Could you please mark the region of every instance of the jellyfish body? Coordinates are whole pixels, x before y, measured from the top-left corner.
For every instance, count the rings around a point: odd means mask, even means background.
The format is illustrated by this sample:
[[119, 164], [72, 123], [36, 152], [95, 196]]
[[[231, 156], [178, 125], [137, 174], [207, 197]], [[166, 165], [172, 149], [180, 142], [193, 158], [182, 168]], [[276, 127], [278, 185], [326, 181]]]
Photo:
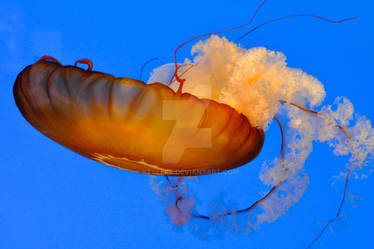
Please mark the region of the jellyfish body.
[[56, 142], [84, 156], [109, 165], [128, 170], [157, 175], [197, 175], [215, 173], [243, 165], [255, 158], [261, 150], [264, 140], [264, 131], [260, 128], [252, 127], [248, 119], [230, 106], [207, 99], [200, 99], [188, 93], [178, 94], [168, 87], [160, 83], [148, 84], [129, 78], [117, 78], [108, 74], [88, 71], [72, 66], [62, 66], [54, 62], [42, 60], [25, 68], [18, 76], [14, 85], [14, 95], [17, 105], [25, 118], [39, 131]]

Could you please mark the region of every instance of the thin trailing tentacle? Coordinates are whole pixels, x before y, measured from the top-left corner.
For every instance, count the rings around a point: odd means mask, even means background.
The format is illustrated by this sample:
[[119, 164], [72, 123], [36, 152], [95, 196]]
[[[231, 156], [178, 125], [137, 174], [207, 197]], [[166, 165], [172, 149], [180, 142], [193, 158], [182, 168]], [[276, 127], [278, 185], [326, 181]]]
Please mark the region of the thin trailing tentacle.
[[[180, 48], [193, 41], [197, 39], [199, 39], [203, 37], [216, 34], [220, 34], [232, 31], [238, 29], [242, 28], [251, 24], [258, 13], [267, 0], [263, 0], [257, 8], [251, 18], [247, 23], [222, 31], [208, 33], [198, 36], [192, 38], [181, 44], [175, 49], [174, 54], [174, 60], [175, 70], [174, 75], [175, 79], [180, 83], [177, 93], [181, 94], [181, 93], [185, 79], [181, 78], [178, 74], [178, 70], [180, 69], [180, 66], [178, 66], [177, 59], [177, 52]], [[170, 85], [172, 81], [170, 81], [168, 85]]]
[[329, 226], [334, 222], [341, 217], [341, 211], [345, 202], [346, 197], [348, 189], [348, 185], [349, 181], [352, 171], [350, 170], [349, 169], [346, 175], [344, 191], [343, 196], [341, 201], [337, 212], [335, 217], [331, 218], [323, 227], [316, 237], [313, 240], [306, 248], [307, 249], [308, 249], [312, 248], [315, 243], [319, 240], [327, 228]]
[[[252, 210], [271, 196], [273, 192], [274, 192], [282, 185], [283, 181], [280, 181], [279, 183], [275, 185], [261, 198], [253, 203], [253, 204], [246, 208], [233, 211], [229, 211], [225, 212], [222, 216], [227, 216], [231, 215], [235, 213], [244, 213], [249, 212]], [[277, 116], [273, 117], [277, 122], [280, 128], [281, 135], [282, 139], [280, 153], [280, 158], [282, 162], [282, 166], [283, 165], [284, 155], [284, 148], [285, 140], [283, 127], [281, 123], [281, 122]], [[209, 216], [196, 213], [192, 213], [191, 216], [195, 218], [198, 218], [208, 220], [212, 219], [213, 218]]]
[[[189, 72], [192, 68], [198, 65], [199, 64], [183, 64], [179, 66], [179, 68], [183, 68], [181, 67], [189, 65], [187, 66], [190, 66], [179, 75], [182, 76]], [[172, 83], [176, 82], [175, 76], [173, 74], [172, 76], [169, 82], [170, 82], [169, 85], [169, 87]]]
[[[280, 103], [283, 103], [291, 105], [298, 108], [299, 109], [306, 112], [319, 116], [320, 114], [320, 113], [309, 109], [298, 104], [292, 102], [288, 102], [284, 100], [279, 100]], [[339, 125], [335, 125], [335, 127], [339, 129], [348, 139], [351, 139], [351, 137], [347, 130], [343, 127]]]
[[321, 16], [310, 14], [297, 14], [293, 15], [290, 15], [277, 18], [270, 20], [259, 25], [253, 28], [234, 41], [237, 42], [253, 32], [266, 25], [271, 23], [278, 22], [278, 21], [290, 19], [298, 17], [309, 17], [322, 20], [323, 21], [330, 23], [335, 23], [333, 24], [341, 23], [357, 19], [357, 17], [352, 17], [339, 20], [331, 20]]
[[139, 75], [139, 80], [142, 81], [142, 77], [145, 66], [149, 64], [151, 62], [158, 59], [158, 57], [153, 57], [155, 58], [152, 58], [148, 60], [142, 65]]

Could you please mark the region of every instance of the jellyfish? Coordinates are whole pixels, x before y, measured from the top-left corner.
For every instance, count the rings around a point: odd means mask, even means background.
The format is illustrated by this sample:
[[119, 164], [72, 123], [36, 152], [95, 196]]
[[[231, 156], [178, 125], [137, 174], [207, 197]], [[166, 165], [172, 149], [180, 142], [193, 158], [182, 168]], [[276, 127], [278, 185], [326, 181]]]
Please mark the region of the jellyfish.
[[[288, 67], [285, 54], [260, 47], [247, 49], [240, 46], [238, 41], [264, 25], [272, 22], [295, 17], [306, 16], [340, 24], [353, 18], [333, 21], [314, 15], [295, 15], [278, 18], [255, 27], [235, 41], [217, 35], [250, 25], [265, 1], [263, 1], [248, 23], [220, 32], [211, 33], [196, 37], [180, 45], [174, 52], [174, 62], [159, 66], [153, 70], [147, 82], [129, 78], [117, 78], [112, 75], [92, 70], [94, 64], [88, 59], [79, 60], [72, 66], [63, 66], [54, 57], [45, 56], [35, 63], [25, 68], [17, 77], [13, 90], [16, 104], [27, 121], [44, 135], [73, 151], [101, 163], [123, 169], [156, 176], [151, 177], [152, 188], [159, 195], [171, 222], [177, 227], [188, 226], [195, 235], [203, 237], [227, 231], [235, 233], [250, 233], [259, 228], [261, 224], [274, 222], [301, 199], [310, 181], [304, 165], [313, 148], [313, 141], [325, 142], [332, 147], [335, 155], [350, 155], [347, 165], [341, 171], [346, 180], [341, 204], [336, 214], [321, 230], [309, 247], [322, 236], [324, 229], [339, 217], [346, 197], [350, 176], [362, 177], [370, 172], [370, 157], [374, 151], [374, 130], [366, 117], [354, 113], [353, 105], [348, 98], [338, 97], [332, 105], [322, 105], [326, 94], [322, 82], [301, 70]], [[282, 136], [280, 155], [269, 163], [264, 164], [259, 177], [264, 184], [272, 187], [261, 198], [244, 208], [231, 208], [224, 199], [216, 199], [209, 213], [201, 213], [197, 210], [195, 195], [189, 187], [189, 182], [201, 175], [223, 172], [248, 164], [258, 156], [265, 141], [265, 133], [274, 120], [279, 125]], [[177, 51], [186, 44], [206, 36], [207, 40], [199, 40], [191, 49], [193, 58], [177, 63]], [[78, 63], [88, 64], [87, 70], [78, 67]]]

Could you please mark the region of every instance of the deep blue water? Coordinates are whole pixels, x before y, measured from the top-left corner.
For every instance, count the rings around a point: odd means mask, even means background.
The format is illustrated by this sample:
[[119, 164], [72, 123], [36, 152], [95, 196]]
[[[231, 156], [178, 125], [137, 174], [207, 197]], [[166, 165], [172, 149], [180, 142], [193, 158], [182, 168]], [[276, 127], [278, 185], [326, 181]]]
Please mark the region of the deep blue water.
[[[244, 236], [227, 234], [222, 238], [213, 238], [208, 241], [199, 240], [188, 231], [176, 231], [169, 222], [161, 203], [150, 187], [148, 176], [102, 165], [71, 152], [42, 135], [24, 120], [13, 101], [12, 87], [17, 74], [26, 66], [33, 63], [43, 55], [52, 55], [65, 64], [73, 64], [76, 59], [87, 58], [93, 60], [95, 70], [125, 77], [138, 78], [140, 69], [144, 62], [153, 57], [160, 58], [147, 67], [144, 78], [152, 68], [171, 61], [173, 50], [183, 41], [200, 34], [229, 28], [247, 21], [258, 4], [258, 0], [236, 1], [102, 1], [34, 1], [2, 0], [0, 4], [0, 118], [0, 135], [2, 142], [0, 146], [0, 248], [7, 249], [82, 248], [95, 249], [123, 248], [140, 249], [251, 248], [256, 249], [301, 248], [313, 239], [325, 221], [334, 215], [339, 204], [343, 182], [338, 180], [332, 187], [333, 177], [342, 170], [347, 158], [335, 157], [328, 145], [318, 144], [305, 164], [312, 181], [303, 198], [285, 215], [272, 224], [265, 224], [257, 232]], [[341, 24], [330, 24], [317, 20], [305, 18], [284, 21], [264, 27], [241, 41], [243, 48], [262, 46], [285, 53], [290, 66], [303, 69], [323, 82], [328, 93], [324, 104], [329, 104], [338, 96], [346, 96], [353, 102], [356, 111], [374, 121], [373, 94], [374, 38], [372, 12], [374, 5], [370, 0], [345, 1], [331, 0], [283, 1], [269, 0], [254, 23], [259, 24], [272, 18], [295, 13], [311, 13], [334, 19], [357, 16], [357, 21]], [[363, 180], [353, 180], [348, 192], [361, 198], [354, 198], [354, 207], [348, 203], [343, 210], [344, 217], [332, 226], [333, 232], [329, 229], [315, 248], [373, 248], [372, 231], [374, 203], [374, 180], [373, 176]], [[258, 195], [255, 181], [262, 162], [277, 156], [280, 140], [277, 127], [273, 125], [268, 133], [263, 153], [252, 163], [239, 169], [236, 175], [202, 176], [197, 191], [202, 204], [223, 190], [228, 198], [244, 205]], [[238, 38], [244, 31], [236, 31], [225, 35], [230, 39]], [[186, 47], [179, 55], [188, 56], [190, 47]]]

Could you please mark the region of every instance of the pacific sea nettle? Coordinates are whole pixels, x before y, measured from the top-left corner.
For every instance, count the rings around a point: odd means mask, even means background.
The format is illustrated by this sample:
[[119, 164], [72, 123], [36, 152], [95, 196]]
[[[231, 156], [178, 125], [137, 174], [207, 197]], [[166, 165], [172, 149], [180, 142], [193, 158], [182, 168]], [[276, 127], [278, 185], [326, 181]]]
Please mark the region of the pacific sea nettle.
[[117, 78], [111, 75], [82, 69], [74, 66], [62, 66], [56, 61], [48, 61], [43, 59], [27, 67], [19, 74], [14, 85], [14, 96], [18, 107], [27, 121], [42, 133], [60, 144], [84, 156], [118, 168], [144, 173], [160, 175], [197, 175], [214, 173], [234, 168], [243, 165], [256, 157], [260, 151], [264, 142], [264, 133], [261, 128], [253, 127], [247, 117], [228, 105], [208, 99], [202, 99], [188, 93], [178, 94], [167, 86], [159, 83], [149, 84], [131, 78]]
[[[205, 214], [197, 211], [194, 194], [189, 190], [186, 177], [152, 177], [153, 188], [165, 204], [165, 209], [172, 223], [180, 226], [188, 223], [197, 236], [203, 237], [228, 231], [235, 233], [247, 233], [257, 229], [260, 224], [274, 222], [302, 197], [309, 183], [309, 178], [303, 165], [312, 151], [314, 141], [327, 142], [334, 150], [334, 155], [351, 155], [342, 175], [346, 177], [343, 197], [336, 216], [327, 222], [309, 248], [320, 238], [326, 227], [339, 217], [347, 192], [348, 181], [351, 175], [365, 177], [369, 174], [358, 173], [371, 163], [370, 157], [374, 154], [374, 130], [366, 116], [354, 115], [352, 103], [346, 98], [340, 97], [334, 101], [335, 108], [322, 105], [317, 112], [313, 110], [323, 102], [326, 94], [321, 82], [301, 70], [288, 67], [285, 56], [279, 52], [272, 51], [262, 47], [245, 49], [223, 37], [213, 36], [194, 45], [191, 51], [193, 58], [184, 60], [181, 64], [177, 63], [176, 51], [187, 43], [215, 33], [208, 33], [185, 42], [174, 51], [174, 63], [166, 64], [154, 69], [147, 83], [129, 78], [117, 78], [111, 75], [92, 71], [92, 63], [86, 59], [78, 61], [90, 65], [87, 71], [75, 66], [63, 66], [52, 57], [44, 57], [36, 63], [25, 68], [18, 76], [14, 85], [14, 96], [18, 107], [26, 119], [43, 134], [71, 150], [94, 160], [123, 169], [149, 174], [171, 176], [191, 176], [215, 173], [235, 168], [250, 162], [259, 154], [264, 143], [264, 131], [274, 119], [279, 123], [282, 136], [280, 156], [262, 167], [259, 177], [264, 184], [272, 187], [267, 193], [246, 208], [229, 207], [224, 200], [211, 203], [211, 210]], [[332, 23], [341, 23], [355, 18], [334, 21], [315, 15], [292, 15], [275, 19], [255, 27], [239, 39], [268, 23], [295, 17], [312, 17]], [[240, 28], [250, 24], [266, 0], [263, 0], [248, 23], [216, 34]], [[282, 124], [278, 115], [288, 116], [287, 130]]]
[[[211, 203], [212, 210], [204, 215], [196, 210], [196, 202], [185, 177], [172, 177], [152, 178], [153, 188], [165, 204], [166, 210], [172, 223], [178, 225], [190, 224], [196, 235], [202, 237], [226, 231], [249, 233], [265, 222], [270, 223], [282, 215], [302, 197], [309, 183], [304, 164], [312, 150], [314, 141], [326, 142], [333, 147], [336, 155], [351, 155], [344, 174], [347, 186], [350, 175], [355, 174], [370, 163], [370, 157], [374, 152], [374, 131], [369, 120], [362, 116], [353, 117], [353, 106], [347, 98], [337, 98], [335, 102], [336, 107], [322, 106], [318, 112], [311, 109], [321, 104], [325, 96], [324, 86], [317, 79], [298, 69], [288, 67], [285, 56], [281, 53], [262, 48], [245, 49], [223, 37], [213, 36], [206, 40], [199, 42], [192, 47], [193, 60], [186, 59], [183, 64], [172, 63], [163, 65], [153, 70], [147, 84], [138, 80], [127, 78], [117, 78], [111, 75], [92, 71], [92, 63], [85, 59], [77, 62], [86, 63], [90, 66], [87, 71], [75, 66], [63, 66], [56, 60], [50, 57], [44, 57], [36, 63], [25, 68], [18, 76], [14, 85], [14, 95], [17, 105], [25, 118], [43, 134], [64, 146], [84, 156], [118, 168], [149, 174], [171, 176], [190, 176], [216, 173], [238, 167], [252, 161], [259, 153], [264, 143], [264, 132], [273, 119], [277, 120], [282, 132], [281, 155], [262, 167], [259, 179], [272, 188], [261, 198], [248, 207], [242, 209], [229, 207], [225, 202]], [[288, 127], [285, 131], [277, 115], [288, 115]], [[343, 205], [347, 191], [345, 186], [341, 206]], [[332, 221], [340, 216], [340, 208]], [[179, 84], [169, 78], [174, 75]], [[357, 121], [353, 126], [351, 120]]]

